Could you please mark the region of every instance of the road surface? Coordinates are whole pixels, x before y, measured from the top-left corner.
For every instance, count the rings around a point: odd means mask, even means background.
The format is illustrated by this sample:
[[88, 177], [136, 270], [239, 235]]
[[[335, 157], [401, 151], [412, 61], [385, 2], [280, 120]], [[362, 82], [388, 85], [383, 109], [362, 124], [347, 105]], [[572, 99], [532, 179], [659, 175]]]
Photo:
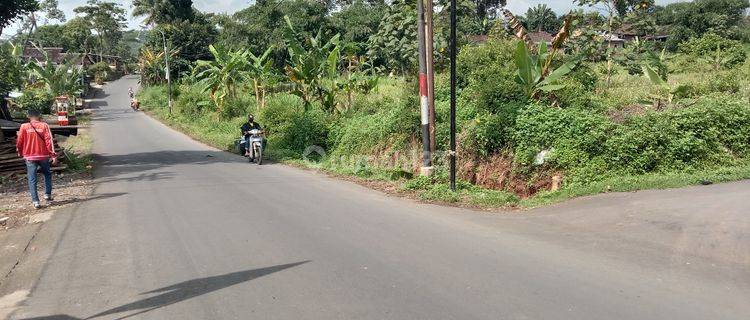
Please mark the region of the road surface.
[[547, 208], [525, 212], [489, 213], [424, 204], [391, 197], [357, 185], [277, 164], [258, 166], [246, 163], [243, 158], [206, 147], [140, 113], [128, 110], [127, 87], [137, 85], [133, 77], [110, 83], [95, 104], [98, 108], [93, 126], [98, 163], [94, 198], [55, 215], [35, 238], [28, 257], [17, 267], [2, 292], [11, 319], [577, 319], [750, 319], [750, 211], [748, 182], [673, 190], [615, 194], [584, 198]]

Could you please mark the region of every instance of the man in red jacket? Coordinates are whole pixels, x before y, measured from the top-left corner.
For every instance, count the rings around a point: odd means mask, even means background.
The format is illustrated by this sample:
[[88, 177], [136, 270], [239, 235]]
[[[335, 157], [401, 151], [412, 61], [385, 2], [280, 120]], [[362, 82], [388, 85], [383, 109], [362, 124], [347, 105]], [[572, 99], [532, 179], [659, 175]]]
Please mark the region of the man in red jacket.
[[50, 166], [57, 163], [57, 156], [54, 148], [52, 135], [49, 127], [47, 123], [40, 121], [40, 113], [35, 110], [29, 110], [28, 114], [29, 122], [22, 124], [17, 135], [17, 153], [26, 160], [29, 188], [33, 204], [36, 209], [41, 208], [40, 202], [37, 190], [37, 170], [40, 169], [44, 176], [45, 184], [45, 193], [44, 198], [48, 203], [53, 201], [52, 194], [52, 178]]

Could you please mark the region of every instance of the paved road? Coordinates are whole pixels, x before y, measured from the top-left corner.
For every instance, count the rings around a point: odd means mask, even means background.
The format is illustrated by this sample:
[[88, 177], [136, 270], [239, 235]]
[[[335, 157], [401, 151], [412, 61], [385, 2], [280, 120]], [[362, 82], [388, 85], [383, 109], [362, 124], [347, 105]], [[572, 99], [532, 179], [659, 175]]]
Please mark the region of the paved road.
[[36, 237], [29, 257], [17, 268], [0, 301], [16, 303], [11, 319], [436, 319], [750, 319], [750, 205], [747, 200], [750, 182], [671, 190], [607, 195], [580, 199], [532, 212], [490, 213], [435, 206], [389, 197], [356, 185], [280, 165], [251, 166], [240, 157], [213, 150], [167, 128], [144, 115], [127, 110], [126, 87], [136, 85], [132, 78], [108, 84], [94, 123], [95, 151], [99, 156], [95, 197], [53, 217]]

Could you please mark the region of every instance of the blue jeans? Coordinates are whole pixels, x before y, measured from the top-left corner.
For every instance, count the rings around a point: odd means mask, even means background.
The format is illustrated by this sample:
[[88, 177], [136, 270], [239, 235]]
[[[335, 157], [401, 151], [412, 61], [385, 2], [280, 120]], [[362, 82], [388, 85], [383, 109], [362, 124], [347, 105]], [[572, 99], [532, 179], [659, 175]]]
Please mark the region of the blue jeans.
[[33, 203], [34, 202], [39, 202], [39, 198], [37, 190], [37, 172], [38, 168], [40, 168], [45, 180], [45, 194], [51, 197], [52, 189], [52, 176], [50, 166], [50, 160], [38, 160], [34, 161], [26, 160], [27, 172], [29, 188]]

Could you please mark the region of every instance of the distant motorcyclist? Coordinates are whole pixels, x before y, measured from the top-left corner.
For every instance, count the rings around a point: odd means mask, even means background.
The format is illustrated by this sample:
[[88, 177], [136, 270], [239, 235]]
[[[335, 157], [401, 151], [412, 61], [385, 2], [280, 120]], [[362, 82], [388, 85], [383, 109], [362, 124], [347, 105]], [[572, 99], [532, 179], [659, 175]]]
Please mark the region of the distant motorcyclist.
[[[254, 121], [254, 117], [251, 113], [248, 116], [248, 121], [240, 127], [243, 137], [243, 142], [245, 146], [244, 155], [247, 156], [252, 156], [248, 147], [246, 147], [250, 145], [249, 139], [251, 135], [250, 132], [252, 130], [257, 130], [262, 132], [262, 128], [258, 123]], [[264, 137], [263, 142], [263, 148], [265, 148], [266, 141]]]
[[129, 87], [128, 92], [129, 97], [132, 101], [134, 98], [134, 92], [132, 88], [133, 87]]

